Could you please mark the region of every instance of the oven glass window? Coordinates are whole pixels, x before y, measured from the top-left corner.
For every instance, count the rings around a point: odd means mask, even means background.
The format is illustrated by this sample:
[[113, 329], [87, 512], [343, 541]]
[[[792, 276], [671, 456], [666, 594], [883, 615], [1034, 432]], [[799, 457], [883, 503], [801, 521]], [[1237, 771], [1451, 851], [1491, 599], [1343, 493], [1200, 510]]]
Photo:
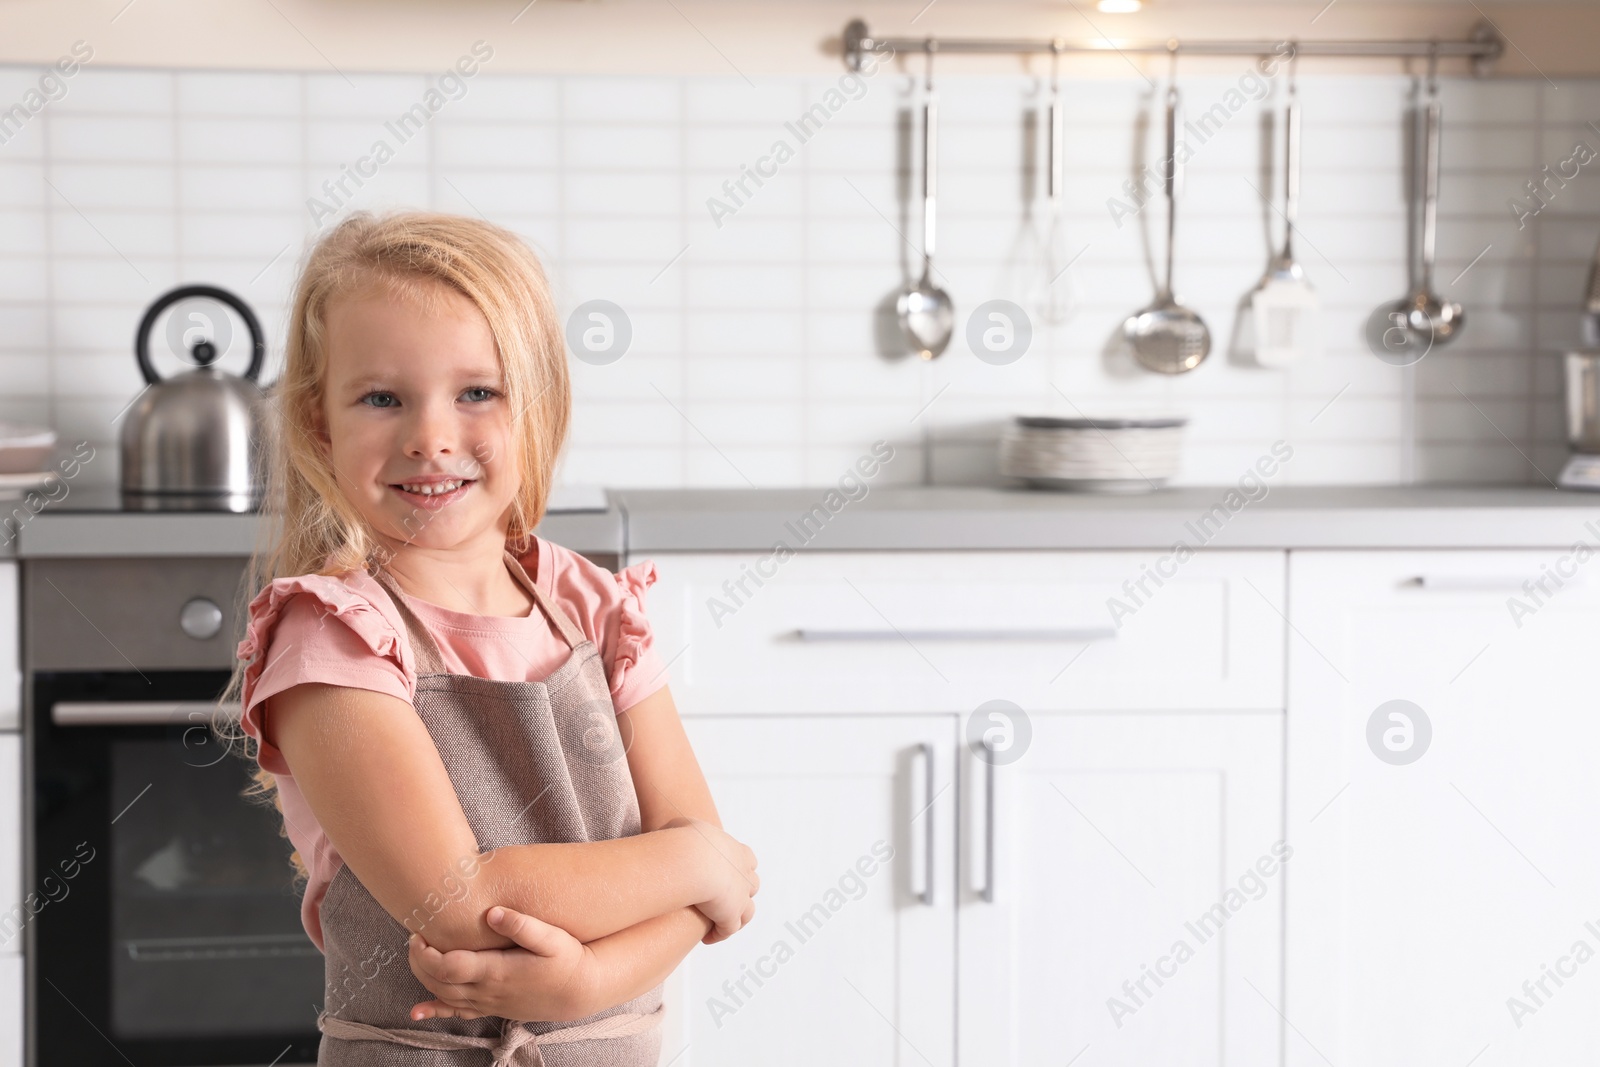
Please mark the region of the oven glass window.
[[292, 847], [280, 831], [281, 817], [270, 803], [242, 797], [254, 764], [221, 751], [216, 743], [187, 745], [176, 729], [163, 738], [113, 739], [109, 750], [111, 819], [110, 1020], [114, 1039], [305, 1033], [323, 994], [323, 957], [305, 934], [299, 918], [299, 892], [289, 858]]

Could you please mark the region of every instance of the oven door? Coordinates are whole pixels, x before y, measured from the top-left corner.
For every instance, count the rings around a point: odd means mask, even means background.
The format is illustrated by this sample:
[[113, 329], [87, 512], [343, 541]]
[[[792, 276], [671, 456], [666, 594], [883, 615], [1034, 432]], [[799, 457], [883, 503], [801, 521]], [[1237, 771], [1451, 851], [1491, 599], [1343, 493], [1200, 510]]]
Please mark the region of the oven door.
[[204, 723], [229, 677], [223, 670], [34, 672], [31, 679], [31, 832], [28, 855], [29, 886], [43, 887], [45, 903], [29, 922], [30, 1065], [185, 1067], [316, 1062], [318, 1040], [314, 1019], [324, 991], [323, 959], [302, 928], [288, 840], [281, 834], [281, 817], [269, 803], [244, 797], [255, 763], [221, 748]]

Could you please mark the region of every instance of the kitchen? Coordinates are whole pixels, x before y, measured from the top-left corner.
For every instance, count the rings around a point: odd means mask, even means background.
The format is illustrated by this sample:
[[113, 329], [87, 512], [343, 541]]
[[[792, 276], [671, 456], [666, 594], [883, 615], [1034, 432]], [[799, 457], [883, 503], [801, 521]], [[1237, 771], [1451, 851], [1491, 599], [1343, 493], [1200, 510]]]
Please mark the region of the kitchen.
[[721, 825], [761, 860], [750, 929], [691, 951], [663, 983], [659, 1063], [1341, 1064], [1573, 1062], [1600, 1045], [1588, 961], [1600, 946], [1591, 754], [1600, 748], [1582, 681], [1600, 601], [1588, 564], [1600, 550], [1599, 63], [1600, 3], [1335, 2], [523, 0], [418, 6], [32, 0], [9, 11], [0, 80], [0, 266], [7, 281], [0, 402], [0, 1065], [315, 1063], [319, 1015], [339, 998], [305, 929], [283, 819], [240, 796], [254, 769], [212, 729], [255, 591], [250, 562], [281, 534], [261, 472], [306, 253], [354, 211], [418, 208], [490, 222], [526, 240], [548, 273], [570, 380], [572, 420], [538, 535], [611, 573], [654, 563], [643, 607]]

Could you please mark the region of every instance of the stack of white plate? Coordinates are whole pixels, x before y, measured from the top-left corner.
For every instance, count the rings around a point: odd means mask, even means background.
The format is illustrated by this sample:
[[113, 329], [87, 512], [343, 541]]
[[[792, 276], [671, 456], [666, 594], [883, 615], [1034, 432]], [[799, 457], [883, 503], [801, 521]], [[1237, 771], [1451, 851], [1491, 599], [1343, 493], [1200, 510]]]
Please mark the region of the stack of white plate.
[[1000, 472], [1032, 487], [1130, 493], [1155, 490], [1178, 472], [1183, 435], [1187, 417], [1180, 415], [1070, 418], [1046, 415], [1017, 416], [1002, 436], [1000, 447]]
[[16, 499], [26, 491], [42, 485], [53, 473], [47, 469], [48, 460], [57, 440], [56, 431], [47, 427], [0, 422], [0, 500]]
[[43, 427], [0, 422], [0, 473], [10, 474], [36, 472], [42, 470], [57, 439], [56, 431], [47, 427]]

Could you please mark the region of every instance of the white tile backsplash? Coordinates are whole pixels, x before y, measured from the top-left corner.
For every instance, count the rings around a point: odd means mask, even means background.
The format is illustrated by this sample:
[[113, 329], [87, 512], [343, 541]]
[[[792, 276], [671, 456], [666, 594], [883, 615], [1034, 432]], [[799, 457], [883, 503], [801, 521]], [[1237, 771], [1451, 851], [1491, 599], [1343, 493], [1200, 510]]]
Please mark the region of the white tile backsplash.
[[[1412, 83], [1401, 76], [1300, 76], [1304, 170], [1296, 252], [1323, 301], [1325, 355], [1289, 369], [1261, 370], [1231, 351], [1237, 314], [1280, 235], [1278, 152], [1263, 135], [1283, 87], [1230, 111], [1227, 76], [1184, 81], [1185, 119], [1214, 118], [1193, 142], [1179, 212], [1176, 289], [1211, 325], [1214, 354], [1195, 373], [1170, 379], [1132, 369], [1118, 336], [1123, 317], [1148, 303], [1164, 249], [1165, 213], [1159, 196], [1117, 224], [1111, 210], [1140, 165], [1159, 165], [1160, 95], [1136, 77], [1062, 81], [1066, 105], [1060, 251], [1074, 314], [1056, 326], [1037, 321], [1028, 354], [1006, 367], [979, 362], [966, 345], [967, 314], [988, 299], [1030, 300], [1045, 274], [1042, 117], [1048, 87], [1034, 77], [942, 77], [938, 277], [958, 302], [957, 332], [944, 358], [929, 365], [895, 354], [894, 296], [919, 269], [922, 226], [914, 78], [885, 70], [856, 84], [839, 78], [517, 76], [480, 72], [401, 144], [391, 125], [422, 102], [434, 75], [93, 69], [0, 146], [0, 418], [52, 422], [62, 434], [114, 449], [118, 416], [141, 383], [128, 344], [142, 309], [173, 285], [204, 281], [232, 288], [256, 309], [269, 335], [268, 379], [277, 373], [295, 267], [316, 231], [308, 196], [339, 208], [411, 205], [486, 216], [527, 238], [544, 257], [564, 313], [586, 299], [612, 299], [630, 314], [635, 338], [625, 358], [604, 368], [573, 363], [575, 414], [563, 477], [622, 486], [769, 486], [829, 482], [879, 436], [900, 450], [886, 482], [993, 480], [996, 436], [1012, 413], [1163, 405], [1192, 413], [1181, 483], [1229, 483], [1278, 437], [1296, 445], [1281, 483], [1511, 480], [1541, 484], [1562, 459], [1560, 348], [1578, 340], [1577, 308], [1600, 225], [1600, 161], [1585, 167], [1520, 226], [1512, 205], [1579, 140], [1600, 146], [1600, 82], [1442, 78], [1443, 157], [1437, 286], [1468, 305], [1467, 332], [1408, 372], [1368, 354], [1360, 330], [1374, 307], [1404, 294], [1407, 250], [1402, 114]], [[329, 192], [381, 138], [397, 149], [377, 174]], [[39, 70], [0, 67], [0, 87], [31, 85]], [[796, 149], [792, 159], [763, 161], [781, 140]]]
[[[117, 115], [156, 115], [168, 119], [172, 116], [178, 79], [174, 72], [145, 70], [122, 70], [82, 67], [67, 82], [68, 92], [49, 107], [50, 113], [59, 116], [72, 114]], [[31, 79], [36, 83], [42, 68]]]
[[298, 114], [304, 97], [306, 83], [302, 76], [290, 73], [262, 72], [179, 71], [176, 75], [178, 109], [186, 116], [219, 115], [234, 118], [256, 115], [279, 116]]
[[[447, 121], [437, 129], [434, 158], [438, 166], [448, 169], [475, 170], [479, 168], [503, 168], [553, 170], [562, 166], [560, 130], [556, 124], [540, 122], [519, 123], [508, 119], [497, 119], [490, 121], [463, 121], [453, 124]], [[383, 132], [381, 127], [369, 127], [369, 136], [376, 137]]]

